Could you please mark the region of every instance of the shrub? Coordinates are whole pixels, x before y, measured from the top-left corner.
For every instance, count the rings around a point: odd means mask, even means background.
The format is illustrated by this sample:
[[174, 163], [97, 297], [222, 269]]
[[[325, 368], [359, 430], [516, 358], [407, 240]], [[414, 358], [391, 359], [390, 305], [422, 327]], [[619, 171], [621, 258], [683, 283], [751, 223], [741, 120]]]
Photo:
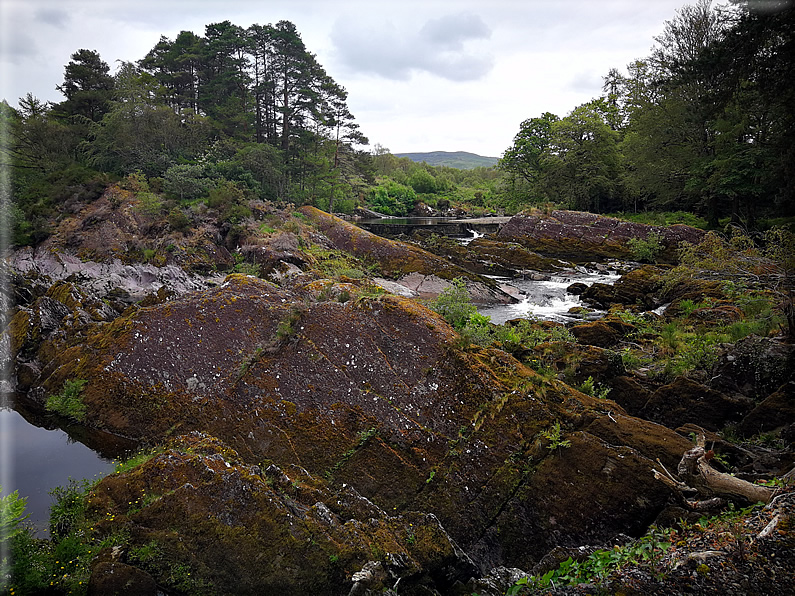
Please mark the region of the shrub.
[[455, 278], [451, 283], [438, 297], [429, 304], [430, 308], [441, 315], [448, 323], [458, 330], [462, 330], [470, 320], [471, 316], [477, 312], [476, 308], [472, 303], [465, 282], [462, 278]]
[[158, 196], [151, 192], [145, 191], [137, 194], [136, 197], [138, 201], [138, 205], [136, 206], [136, 210], [148, 216], [155, 217], [159, 215], [162, 209], [162, 203]]
[[637, 238], [633, 238], [628, 241], [628, 247], [634, 259], [640, 262], [656, 263], [657, 258], [664, 248], [662, 241], [662, 236], [656, 232], [649, 232], [645, 239]]
[[75, 380], [67, 380], [64, 384], [62, 391], [60, 393], [49, 396], [44, 407], [49, 411], [54, 412], [62, 416], [68, 417], [81, 422], [85, 419], [87, 409], [82, 400], [82, 391], [87, 382], [86, 380], [79, 379]]
[[411, 188], [389, 180], [370, 190], [369, 201], [375, 210], [388, 215], [405, 215], [414, 208], [417, 199], [415, 191]]
[[191, 223], [188, 217], [178, 208], [174, 208], [168, 213], [167, 222], [172, 229], [176, 231], [183, 232], [189, 228]]

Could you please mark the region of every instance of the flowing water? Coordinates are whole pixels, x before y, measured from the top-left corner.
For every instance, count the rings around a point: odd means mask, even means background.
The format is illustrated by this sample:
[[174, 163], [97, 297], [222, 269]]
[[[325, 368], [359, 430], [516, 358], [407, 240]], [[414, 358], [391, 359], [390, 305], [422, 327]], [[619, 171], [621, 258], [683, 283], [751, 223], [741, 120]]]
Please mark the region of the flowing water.
[[[508, 320], [520, 318], [535, 318], [565, 323], [582, 320], [583, 316], [570, 313], [570, 309], [583, 306], [578, 295], [568, 294], [566, 289], [575, 282], [583, 283], [589, 286], [594, 283], [614, 284], [621, 276], [616, 273], [606, 273], [583, 270], [575, 270], [553, 275], [547, 279], [540, 280], [509, 278], [494, 278], [503, 283], [512, 286], [521, 292], [522, 298], [519, 303], [478, 308], [480, 314], [491, 317], [492, 323], [503, 324]], [[605, 313], [595, 310], [587, 314], [588, 319], [598, 318]]]

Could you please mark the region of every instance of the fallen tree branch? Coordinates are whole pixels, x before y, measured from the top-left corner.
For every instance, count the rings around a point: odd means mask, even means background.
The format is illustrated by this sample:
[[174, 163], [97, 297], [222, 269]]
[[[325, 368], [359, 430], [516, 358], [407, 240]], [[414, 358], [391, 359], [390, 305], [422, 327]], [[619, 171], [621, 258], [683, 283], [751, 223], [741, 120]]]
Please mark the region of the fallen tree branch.
[[[697, 439], [697, 446], [684, 453], [677, 467], [677, 479], [657, 460], [666, 474], [653, 470], [655, 478], [663, 482], [678, 494], [681, 500], [687, 503], [689, 507], [697, 509], [709, 504], [714, 506], [721, 499], [750, 503], [762, 502], [768, 504], [775, 491], [768, 487], [760, 486], [718, 471], [711, 467], [709, 463], [711, 452], [704, 449], [705, 437], [701, 433]], [[703, 499], [695, 501], [686, 497], [686, 493], [699, 495]]]

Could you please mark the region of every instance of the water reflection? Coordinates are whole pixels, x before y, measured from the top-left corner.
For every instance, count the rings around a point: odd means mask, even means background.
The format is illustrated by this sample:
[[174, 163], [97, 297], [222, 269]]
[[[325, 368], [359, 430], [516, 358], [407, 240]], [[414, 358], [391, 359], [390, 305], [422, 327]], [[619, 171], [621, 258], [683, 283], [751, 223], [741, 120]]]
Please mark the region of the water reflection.
[[66, 426], [64, 430], [57, 426], [58, 420], [36, 410], [20, 396], [13, 396], [0, 407], [0, 449], [2, 453], [3, 470], [2, 474], [3, 496], [18, 489], [20, 497], [27, 497], [26, 512], [30, 514], [28, 521], [41, 535], [45, 535], [49, 517], [49, 508], [53, 501], [48, 492], [53, 488], [67, 485], [70, 478], [77, 480], [99, 478], [111, 472], [114, 467], [113, 459], [122, 458], [134, 450], [134, 443], [107, 434], [89, 430], [79, 426]]

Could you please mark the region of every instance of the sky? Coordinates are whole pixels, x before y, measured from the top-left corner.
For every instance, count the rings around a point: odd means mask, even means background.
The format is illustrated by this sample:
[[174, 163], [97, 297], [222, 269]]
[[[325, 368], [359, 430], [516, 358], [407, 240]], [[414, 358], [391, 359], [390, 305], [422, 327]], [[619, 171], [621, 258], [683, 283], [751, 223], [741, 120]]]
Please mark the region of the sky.
[[242, 27], [288, 20], [294, 23], [308, 50], [315, 54], [327, 73], [348, 91], [348, 105], [372, 149], [377, 143], [393, 152], [464, 151], [498, 158], [510, 145], [522, 122], [548, 111], [561, 116], [601, 94], [602, 79], [612, 67], [624, 71], [629, 62], [649, 55], [655, 38], [688, 0], [277, 0], [0, 0], [0, 97], [14, 107], [28, 91], [43, 101], [61, 102], [64, 98], [56, 89], [71, 55], [79, 49], [96, 50], [114, 73], [121, 62], [141, 60], [163, 35], [172, 40], [184, 29], [203, 36], [206, 25], [227, 20]]

